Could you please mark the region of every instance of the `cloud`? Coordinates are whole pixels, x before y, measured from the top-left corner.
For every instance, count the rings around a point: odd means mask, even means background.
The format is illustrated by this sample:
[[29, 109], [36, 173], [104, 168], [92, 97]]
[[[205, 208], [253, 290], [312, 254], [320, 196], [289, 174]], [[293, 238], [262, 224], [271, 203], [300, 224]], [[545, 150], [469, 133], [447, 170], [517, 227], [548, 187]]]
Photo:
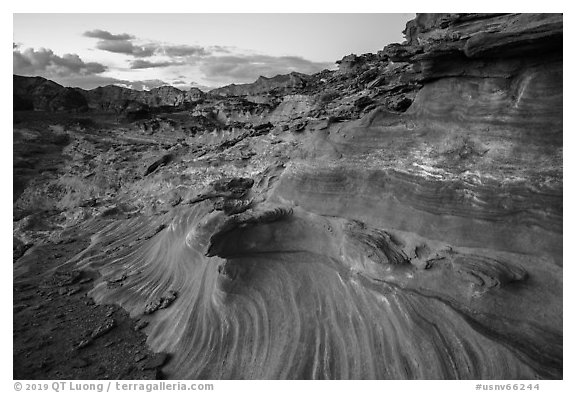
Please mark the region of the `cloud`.
[[173, 80], [169, 83], [181, 90], [188, 90], [192, 88], [196, 88], [201, 90], [204, 91], [208, 91], [212, 89], [213, 88], [194, 82], [188, 82], [184, 80], [180, 79], [176, 80]]
[[96, 29], [94, 30], [84, 32], [83, 35], [87, 37], [100, 39], [96, 44], [96, 48], [109, 52], [130, 55], [137, 57], [150, 57], [158, 50], [157, 46], [153, 44], [145, 45], [136, 45], [132, 42], [136, 37], [130, 34], [125, 33], [119, 34], [114, 34], [104, 30]]
[[99, 49], [115, 53], [119, 53], [129, 55], [140, 58], [147, 57], [151, 57], [155, 55], [166, 56], [170, 58], [181, 58], [202, 57], [210, 55], [211, 53], [210, 49], [201, 46], [179, 45], [173, 45], [154, 43], [149, 43], [141, 45], [136, 45], [130, 40], [101, 40], [97, 42], [96, 47]]
[[124, 81], [118, 80], [115, 84], [119, 86], [125, 87], [136, 90], [148, 90], [159, 87], [169, 85], [169, 83], [159, 79], [150, 79], [148, 80], [128, 81]]
[[131, 41], [123, 40], [107, 41], [109, 40], [102, 40], [97, 43], [96, 46], [99, 49], [104, 50], [109, 52], [125, 54], [130, 55], [137, 57], [150, 57], [154, 54], [157, 49], [156, 47], [151, 45], [147, 46], [140, 46], [134, 45]]
[[200, 46], [180, 45], [164, 45], [159, 48], [160, 52], [165, 55], [171, 57], [176, 57], [199, 56], [206, 56], [212, 53], [206, 48]]
[[215, 45], [217, 46], [212, 46], [210, 47], [213, 52], [228, 53], [234, 52], [233, 51], [232, 49], [235, 47], [230, 47]]
[[153, 62], [145, 60], [135, 60], [130, 63], [130, 69], [138, 69], [159, 68], [182, 65], [186, 63], [179, 61], [165, 61]]
[[96, 47], [99, 49], [111, 52], [124, 54], [142, 58], [143, 57], [151, 57], [155, 55], [166, 56], [170, 58], [180, 58], [203, 57], [211, 54], [211, 49], [199, 46], [181, 45], [173, 45], [154, 43], [149, 43], [141, 45], [135, 45], [131, 40], [116, 40], [114, 41], [102, 40], [97, 42]]
[[61, 56], [56, 55], [52, 50], [43, 48], [36, 50], [31, 48], [21, 51], [16, 48], [13, 51], [13, 72], [22, 75], [40, 75], [46, 77], [77, 75], [87, 75], [100, 74], [107, 70], [107, 67], [98, 62], [84, 62], [77, 54], [65, 54]]
[[[132, 80], [114, 78], [100, 75], [109, 69], [102, 64], [95, 62], [85, 62], [77, 54], [66, 54], [59, 56], [49, 49], [42, 48], [38, 49], [31, 48], [21, 51], [17, 45], [13, 45], [13, 73], [26, 76], [42, 76], [65, 86], [78, 87], [85, 89], [92, 89], [100, 86], [115, 85], [126, 87], [137, 90], [146, 90], [170, 84], [160, 79]], [[147, 62], [143, 60], [136, 60], [133, 62], [144, 62], [148, 64], [135, 64], [140, 66], [161, 67], [162, 63]], [[171, 60], [170, 65], [177, 64]], [[108, 42], [124, 42], [120, 40]]]
[[152, 88], [168, 85], [165, 81], [158, 79], [150, 79], [133, 81], [100, 75], [107, 70], [107, 67], [99, 63], [93, 62], [84, 62], [77, 54], [66, 54], [62, 56], [55, 55], [52, 50], [43, 48], [37, 49], [30, 48], [23, 51], [16, 49], [13, 50], [13, 71], [15, 74], [33, 76], [39, 75], [52, 80], [64, 86], [77, 87], [85, 89], [92, 89], [100, 86], [115, 85], [126, 87], [137, 90], [148, 90]]
[[[147, 57], [151, 57], [155, 55], [166, 56], [170, 58], [182, 58], [201, 57], [208, 56], [215, 52], [227, 53], [228, 49], [222, 46], [206, 47], [195, 45], [177, 45], [154, 42], [149, 42], [141, 45], [132, 42], [138, 38], [127, 33], [119, 34], [113, 34], [104, 30], [97, 29], [90, 31], [83, 32], [83, 36], [100, 39], [95, 46], [99, 49], [110, 52], [124, 54], [140, 58]], [[136, 67], [139, 68], [151, 68], [149, 67]]]
[[309, 74], [315, 73], [327, 68], [333, 67], [333, 63], [329, 62], [315, 62], [296, 56], [280, 56], [278, 57], [266, 55], [231, 55], [227, 56], [214, 56], [204, 59], [200, 67], [200, 71], [205, 75], [206, 79], [220, 83], [230, 83], [234, 82], [247, 83], [255, 81], [260, 76], [271, 77], [280, 74], [286, 74], [294, 71]]
[[129, 40], [135, 38], [135, 37], [129, 34], [124, 33], [120, 34], [113, 34], [105, 30], [95, 29], [96, 30], [87, 31], [83, 33], [84, 36], [92, 38], [97, 38], [102, 40], [111, 41], [122, 41]]

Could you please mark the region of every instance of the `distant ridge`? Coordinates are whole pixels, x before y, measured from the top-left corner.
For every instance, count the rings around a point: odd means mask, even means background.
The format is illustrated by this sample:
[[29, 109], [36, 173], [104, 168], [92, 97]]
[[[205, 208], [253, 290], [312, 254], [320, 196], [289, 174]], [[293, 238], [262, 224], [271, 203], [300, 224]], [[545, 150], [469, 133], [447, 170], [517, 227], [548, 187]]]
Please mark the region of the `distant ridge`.
[[102, 111], [121, 112], [131, 105], [150, 107], [177, 107], [202, 100], [207, 94], [219, 96], [244, 96], [280, 92], [284, 93], [306, 87], [312, 76], [296, 72], [292, 72], [288, 74], [278, 75], [268, 78], [261, 75], [254, 83], [240, 84], [232, 84], [211, 90], [207, 93], [193, 87], [185, 91], [169, 85], [154, 88], [147, 91], [141, 91], [115, 85], [109, 85], [88, 90], [76, 87], [65, 87], [55, 82], [39, 76], [30, 77], [17, 75], [13, 75], [14, 110], [65, 111], [83, 111], [88, 109]]
[[13, 75], [13, 110], [67, 111], [80, 111], [89, 109], [120, 112], [125, 109], [128, 105], [133, 104], [150, 107], [172, 106], [176, 107], [201, 100], [206, 94], [199, 89], [194, 87], [185, 92], [173, 86], [162, 86], [146, 91], [140, 91], [114, 85], [110, 85], [89, 90], [79, 88], [65, 87], [55, 82], [39, 76], [31, 77]]
[[210, 91], [210, 94], [224, 96], [230, 96], [253, 95], [271, 92], [275, 90], [280, 90], [301, 88], [306, 86], [307, 82], [311, 77], [305, 74], [296, 72], [292, 72], [288, 74], [279, 75], [269, 78], [262, 76], [259, 77], [255, 82], [246, 84], [233, 84], [214, 89]]

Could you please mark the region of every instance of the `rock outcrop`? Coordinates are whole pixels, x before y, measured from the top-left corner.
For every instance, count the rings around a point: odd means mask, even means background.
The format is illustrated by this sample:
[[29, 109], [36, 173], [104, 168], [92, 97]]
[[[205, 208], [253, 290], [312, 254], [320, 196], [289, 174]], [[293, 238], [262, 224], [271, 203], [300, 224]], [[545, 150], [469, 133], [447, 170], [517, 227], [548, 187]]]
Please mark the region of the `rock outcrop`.
[[[172, 355], [162, 370], [167, 377], [185, 379], [563, 379], [563, 121], [562, 15], [551, 14], [422, 14], [406, 25], [406, 43], [389, 45], [377, 54], [345, 56], [338, 71], [326, 71], [306, 77], [260, 79], [252, 85], [227, 87], [207, 95], [192, 110], [169, 114], [155, 131], [130, 128], [93, 131], [67, 128], [71, 143], [63, 149], [70, 158], [66, 168], [28, 186], [16, 201], [15, 245], [61, 239], [73, 232], [92, 241], [64, 265], [101, 273], [91, 294], [97, 303], [116, 303], [141, 320], [151, 348]], [[41, 214], [34, 210], [42, 196], [46, 207], [61, 213]], [[26, 253], [14, 262], [16, 272], [25, 271]], [[18, 124], [18, 134], [31, 140], [37, 139]]]

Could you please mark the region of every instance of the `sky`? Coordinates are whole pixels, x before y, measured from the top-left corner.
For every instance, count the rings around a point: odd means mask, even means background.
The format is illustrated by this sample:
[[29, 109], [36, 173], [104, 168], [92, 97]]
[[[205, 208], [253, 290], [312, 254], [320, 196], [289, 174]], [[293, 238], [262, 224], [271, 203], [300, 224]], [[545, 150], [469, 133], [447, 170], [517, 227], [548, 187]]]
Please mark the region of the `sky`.
[[403, 41], [402, 30], [414, 14], [353, 13], [345, 14], [223, 14], [100, 14], [14, 13], [13, 18], [13, 74], [45, 77], [63, 85], [89, 89], [99, 86], [114, 84], [141, 90], [164, 85], [171, 85], [185, 90], [195, 86], [205, 90], [233, 83], [251, 83], [260, 76], [270, 77], [295, 71], [310, 74], [326, 69], [336, 69], [336, 61], [349, 54], [375, 53], [389, 43]]

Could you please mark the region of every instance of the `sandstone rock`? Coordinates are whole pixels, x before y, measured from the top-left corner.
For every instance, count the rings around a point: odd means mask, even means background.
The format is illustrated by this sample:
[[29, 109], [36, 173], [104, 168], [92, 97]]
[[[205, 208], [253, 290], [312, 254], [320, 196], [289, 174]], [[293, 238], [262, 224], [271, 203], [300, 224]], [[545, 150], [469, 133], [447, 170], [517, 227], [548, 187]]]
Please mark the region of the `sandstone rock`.
[[225, 214], [230, 215], [241, 213], [245, 211], [250, 208], [252, 201], [241, 200], [235, 199], [219, 199], [214, 204], [214, 210], [222, 210]]
[[149, 325], [149, 322], [144, 320], [139, 320], [136, 324], [134, 328], [137, 331], [141, 330], [145, 328]]
[[147, 167], [146, 171], [144, 172], [144, 176], [147, 176], [155, 171], [160, 167], [164, 166], [171, 162], [173, 158], [173, 154], [166, 154], [161, 157], [161, 158], [157, 160]]
[[82, 271], [75, 270], [70, 272], [66, 271], [56, 271], [48, 282], [53, 285], [61, 287], [72, 285], [78, 282], [82, 277]]
[[114, 319], [108, 318], [110, 319], [107, 319], [91, 333], [90, 338], [93, 340], [98, 338], [104, 335], [116, 327], [116, 322]]
[[160, 353], [156, 354], [152, 357], [147, 359], [145, 363], [143, 365], [143, 369], [147, 370], [150, 369], [155, 369], [159, 368], [163, 366], [167, 363], [170, 358], [170, 355], [166, 353]]
[[136, 363], [141, 362], [141, 361], [146, 359], [147, 357], [147, 355], [145, 354], [137, 354], [134, 359], [134, 360]]
[[164, 295], [156, 299], [150, 303], [146, 305], [143, 313], [146, 315], [151, 314], [159, 310], [164, 309], [168, 307], [176, 300], [177, 296], [177, 291], [171, 290]]
[[246, 194], [247, 191], [252, 188], [254, 184], [254, 180], [250, 178], [222, 178], [213, 183], [212, 188], [218, 193], [223, 193], [228, 194], [232, 197], [239, 198]]
[[19, 258], [23, 256], [26, 251], [34, 245], [30, 243], [26, 244], [25, 245], [22, 241], [15, 237], [13, 237], [13, 261], [16, 262]]

